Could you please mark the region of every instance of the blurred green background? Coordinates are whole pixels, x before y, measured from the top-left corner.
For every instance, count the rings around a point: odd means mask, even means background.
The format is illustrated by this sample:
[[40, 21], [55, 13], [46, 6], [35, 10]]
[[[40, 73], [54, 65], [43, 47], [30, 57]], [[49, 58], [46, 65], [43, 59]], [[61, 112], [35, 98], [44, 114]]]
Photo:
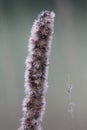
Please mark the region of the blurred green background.
[[[87, 0], [28, 0], [0, 0], [0, 130], [17, 130], [19, 126], [19, 120], [22, 116], [22, 108], [21, 104], [24, 97], [25, 96], [24, 91], [24, 82], [25, 60], [28, 52], [27, 51], [28, 40], [30, 33], [31, 28], [34, 21], [37, 17], [38, 13], [39, 13], [43, 10], [53, 10], [56, 14], [55, 25], [55, 29], [54, 33], [52, 46], [50, 58], [49, 73], [49, 88], [46, 97], [47, 102], [45, 116], [42, 125], [44, 130], [87, 130]], [[67, 111], [68, 107], [68, 98], [67, 91], [68, 77], [70, 77], [70, 82], [72, 83], [73, 87], [71, 95], [72, 100], [75, 104], [74, 110], [73, 114], [74, 118], [71, 117]]]

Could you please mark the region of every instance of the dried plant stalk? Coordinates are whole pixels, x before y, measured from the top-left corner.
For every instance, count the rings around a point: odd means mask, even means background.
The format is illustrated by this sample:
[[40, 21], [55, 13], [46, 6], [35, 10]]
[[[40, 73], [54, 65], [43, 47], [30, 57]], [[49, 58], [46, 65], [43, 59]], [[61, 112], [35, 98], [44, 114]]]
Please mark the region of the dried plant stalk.
[[31, 35], [29, 41], [29, 46], [28, 52], [29, 50], [29, 55], [27, 56], [26, 63], [25, 80], [25, 90], [26, 96], [23, 102], [23, 117], [21, 120], [20, 128], [17, 130], [41, 130], [41, 123], [42, 121], [45, 108], [45, 94], [48, 86], [47, 81], [48, 66], [49, 58], [49, 53], [51, 45], [52, 36], [54, 23], [54, 19], [55, 15], [54, 12], [47, 11], [43, 11], [38, 17], [39, 18], [35, 21], [31, 31]]

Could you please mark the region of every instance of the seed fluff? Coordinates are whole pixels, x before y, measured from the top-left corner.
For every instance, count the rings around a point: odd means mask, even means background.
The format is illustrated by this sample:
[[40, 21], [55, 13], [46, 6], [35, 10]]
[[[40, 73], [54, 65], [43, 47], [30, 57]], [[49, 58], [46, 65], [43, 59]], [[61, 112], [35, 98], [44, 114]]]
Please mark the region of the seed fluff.
[[25, 93], [26, 95], [23, 101], [22, 107], [23, 109], [23, 116], [21, 120], [20, 126], [18, 130], [42, 130], [41, 123], [43, 119], [43, 115], [44, 115], [46, 101], [45, 100], [45, 96], [48, 86], [47, 78], [48, 74], [49, 55], [49, 54], [51, 47], [52, 36], [54, 24], [54, 20], [55, 16], [54, 12], [47, 11], [43, 11], [38, 17], [35, 21], [33, 25], [31, 30], [31, 34], [29, 39], [28, 52], [28, 56], [27, 56], [25, 64], [26, 64], [25, 77], [24, 75], [25, 81]]

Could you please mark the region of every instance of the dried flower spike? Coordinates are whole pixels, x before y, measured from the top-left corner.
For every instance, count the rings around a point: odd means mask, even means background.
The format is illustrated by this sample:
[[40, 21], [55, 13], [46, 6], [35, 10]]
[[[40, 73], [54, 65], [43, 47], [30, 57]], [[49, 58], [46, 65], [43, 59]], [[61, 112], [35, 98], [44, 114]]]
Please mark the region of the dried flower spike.
[[48, 86], [47, 83], [48, 64], [49, 60], [49, 53], [51, 44], [53, 29], [54, 23], [54, 19], [55, 15], [54, 12], [47, 11], [43, 11], [38, 17], [39, 18], [35, 21], [31, 31], [31, 35], [29, 41], [29, 46], [28, 52], [29, 50], [29, 55], [27, 56], [26, 63], [25, 80], [25, 90], [26, 96], [23, 102], [23, 117], [21, 120], [20, 128], [17, 130], [41, 130], [41, 123], [42, 121], [45, 108], [45, 94]]

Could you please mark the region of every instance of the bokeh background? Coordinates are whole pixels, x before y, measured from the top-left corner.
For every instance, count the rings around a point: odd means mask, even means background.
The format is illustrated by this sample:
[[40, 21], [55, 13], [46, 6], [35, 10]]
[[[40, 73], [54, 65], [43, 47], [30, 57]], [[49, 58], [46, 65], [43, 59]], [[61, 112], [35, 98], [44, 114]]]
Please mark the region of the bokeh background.
[[[39, 13], [43, 10], [53, 10], [56, 14], [55, 24], [55, 28], [52, 46], [50, 58], [49, 73], [49, 88], [46, 97], [47, 103], [46, 110], [44, 118], [42, 125], [44, 130], [87, 130], [87, 0], [28, 0], [0, 0], [0, 130], [17, 130], [19, 126], [19, 120], [22, 116], [22, 110], [21, 112], [22, 106], [21, 108], [22, 101], [25, 95], [24, 92], [24, 82], [25, 60], [28, 52], [27, 51], [28, 40], [32, 24], [37, 17], [38, 13]], [[67, 91], [67, 86], [70, 82], [73, 87], [71, 95], [71, 99], [75, 104], [73, 111], [73, 117], [67, 112], [69, 105]]]

